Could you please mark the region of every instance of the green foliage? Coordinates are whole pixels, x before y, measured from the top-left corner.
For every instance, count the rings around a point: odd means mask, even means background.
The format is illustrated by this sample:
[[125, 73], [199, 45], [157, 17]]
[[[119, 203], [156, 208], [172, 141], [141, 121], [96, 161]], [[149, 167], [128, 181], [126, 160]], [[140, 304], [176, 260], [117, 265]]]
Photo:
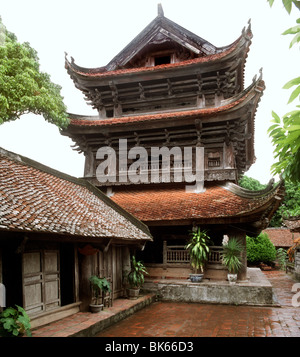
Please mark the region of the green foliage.
[[41, 114], [48, 121], [62, 128], [66, 127], [69, 121], [63, 99], [60, 94], [61, 87], [51, 82], [49, 75], [40, 71], [39, 60], [36, 51], [27, 43], [19, 44], [15, 35], [7, 31], [3, 25], [0, 17], [0, 27], [1, 31], [0, 46], [0, 124], [7, 121], [19, 119], [21, 115], [28, 113]]
[[[268, 131], [275, 149], [274, 152], [274, 158], [278, 160], [272, 165], [271, 170], [273, 174], [282, 174], [282, 177], [296, 183], [299, 179], [300, 175], [300, 110], [296, 109], [284, 115], [282, 121], [276, 113], [272, 112], [273, 119], [272, 121], [274, 124], [270, 126]], [[288, 104], [299, 98], [300, 100], [300, 76], [287, 82], [283, 88], [288, 89], [295, 87], [292, 92], [289, 99]], [[283, 35], [295, 35], [290, 43], [290, 48], [295, 44], [300, 42], [300, 18], [296, 20], [297, 25], [290, 28], [283, 33]], [[282, 0], [284, 7], [290, 15], [293, 5], [300, 11], [300, 1], [294, 0]], [[272, 7], [274, 0], [268, 0], [268, 1]], [[300, 108], [298, 104], [296, 107]]]
[[209, 247], [208, 245], [210, 241], [210, 237], [208, 236], [206, 231], [201, 231], [200, 227], [195, 231], [191, 232], [190, 235], [191, 236], [189, 241], [185, 247], [189, 252], [192, 267], [197, 271], [199, 268], [202, 273], [205, 262], [208, 260], [209, 251]]
[[142, 286], [144, 282], [144, 275], [147, 274], [148, 274], [144, 265], [142, 261], [136, 261], [136, 259], [134, 255], [131, 260], [131, 270], [128, 275], [127, 278], [129, 283], [132, 288], [138, 288]]
[[270, 226], [277, 227], [282, 226], [284, 219], [295, 216], [300, 216], [300, 182], [294, 183], [289, 181], [285, 181], [285, 195], [284, 200], [282, 204], [276, 212], [271, 221]]
[[257, 180], [252, 178], [245, 175], [239, 180], [239, 185], [244, 188], [250, 190], [256, 191], [258, 190], [262, 190], [266, 188], [266, 185], [262, 184]]
[[12, 337], [16, 337], [25, 333], [31, 338], [31, 333], [30, 329], [31, 327], [29, 318], [27, 314], [23, 308], [17, 305], [16, 304], [16, 309], [11, 307], [6, 308], [0, 315], [0, 336]]
[[276, 258], [276, 249], [266, 233], [261, 233], [256, 237], [246, 237], [247, 249], [247, 259], [249, 263], [257, 264], [261, 262], [268, 264], [268, 263], [273, 262]]
[[272, 122], [274, 123], [268, 130], [269, 134], [272, 139], [272, 142], [275, 147], [274, 154], [274, 158], [278, 160], [273, 164], [271, 169], [273, 174], [281, 174], [283, 178], [296, 183], [299, 179], [300, 175], [300, 110], [295, 110], [284, 115], [281, 122], [280, 118], [276, 113], [272, 112], [273, 118]]
[[236, 239], [232, 238], [228, 240], [228, 243], [223, 246], [222, 259], [223, 264], [228, 268], [229, 273], [236, 274], [237, 274], [241, 267], [242, 267], [241, 256], [241, 252], [243, 251], [243, 247], [241, 243]]
[[287, 261], [287, 252], [286, 250], [282, 248], [278, 248], [276, 252], [276, 256], [281, 270], [285, 270], [286, 269]]
[[91, 276], [89, 280], [90, 280], [92, 287], [93, 290], [95, 294], [96, 301], [97, 303], [100, 296], [100, 292], [103, 291], [103, 293], [111, 292], [110, 284], [107, 280], [106, 278], [99, 278], [98, 276], [94, 275], [92, 276]]
[[[292, 8], [293, 4], [296, 8], [300, 9], [300, 1], [298, 0], [282, 0], [282, 2], [286, 10], [290, 15]], [[272, 6], [274, 2], [274, 0], [266, 0], [269, 2], [270, 6]]]

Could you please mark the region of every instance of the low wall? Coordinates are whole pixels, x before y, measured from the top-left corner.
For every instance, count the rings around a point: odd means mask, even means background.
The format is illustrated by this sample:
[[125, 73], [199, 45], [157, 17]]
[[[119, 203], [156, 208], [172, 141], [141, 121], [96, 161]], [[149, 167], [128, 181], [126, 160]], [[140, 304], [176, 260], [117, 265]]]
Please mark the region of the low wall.
[[150, 265], [146, 265], [146, 268], [148, 273], [147, 277], [149, 277], [152, 279], [187, 279], [192, 272], [193, 272], [189, 264], [187, 265], [176, 266], [168, 265], [165, 267], [161, 264], [154, 264]]
[[[184, 264], [178, 265], [172, 264], [168, 264], [164, 267], [163, 264], [147, 264], [146, 267], [148, 273], [147, 277], [154, 279], [183, 279], [187, 280], [190, 274], [194, 272], [192, 268], [191, 270], [190, 264]], [[227, 268], [220, 264], [211, 264], [206, 267], [204, 274], [205, 274], [205, 278], [213, 280], [227, 280]]]
[[203, 303], [229, 304], [246, 305], [254, 305], [265, 306], [274, 305], [273, 296], [273, 290], [271, 285], [259, 268], [250, 268], [247, 273], [248, 280], [237, 282], [234, 286], [225, 281], [204, 281], [200, 283], [192, 283], [188, 281], [170, 280], [146, 281], [142, 290], [155, 292], [158, 298], [163, 301], [177, 301]]

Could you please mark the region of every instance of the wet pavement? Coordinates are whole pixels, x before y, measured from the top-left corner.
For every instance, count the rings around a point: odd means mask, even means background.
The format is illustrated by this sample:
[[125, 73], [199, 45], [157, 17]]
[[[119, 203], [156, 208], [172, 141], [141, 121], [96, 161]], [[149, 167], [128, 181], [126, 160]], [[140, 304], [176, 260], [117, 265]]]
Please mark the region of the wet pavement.
[[[167, 302], [155, 302], [123, 320], [97, 334], [96, 337], [251, 337], [300, 337], [300, 283], [293, 280], [291, 276], [281, 271], [268, 271], [264, 272], [271, 283], [273, 287], [279, 307], [265, 307], [243, 306]], [[293, 286], [295, 290], [292, 291]]]

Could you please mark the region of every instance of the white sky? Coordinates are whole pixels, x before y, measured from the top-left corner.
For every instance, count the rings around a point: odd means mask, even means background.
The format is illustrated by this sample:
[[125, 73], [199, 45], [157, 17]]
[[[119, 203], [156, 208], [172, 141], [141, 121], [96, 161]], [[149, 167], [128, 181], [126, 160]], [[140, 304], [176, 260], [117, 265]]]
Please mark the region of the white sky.
[[[276, 0], [271, 9], [266, 0], [118, 0], [0, 0], [0, 15], [4, 24], [8, 30], [16, 34], [20, 42], [29, 42], [38, 53], [40, 60], [41, 70], [51, 75], [51, 80], [62, 87], [62, 93], [69, 112], [88, 115], [97, 115], [96, 111], [87, 105], [82, 94], [74, 85], [64, 67], [64, 52], [73, 57], [78, 65], [86, 67], [99, 67], [105, 65], [118, 53], [157, 16], [157, 3], [161, 3], [166, 17], [198, 35], [216, 46], [225, 46], [236, 40], [251, 17], [253, 37], [246, 64], [245, 77], [245, 86], [250, 85], [254, 76], [259, 74], [259, 69], [263, 66], [263, 78], [266, 84], [266, 88], [256, 114], [255, 129], [255, 152], [257, 161], [246, 174], [258, 180], [262, 183], [267, 183], [271, 177], [270, 168], [273, 161], [273, 150], [267, 131], [270, 124], [272, 109], [281, 116], [295, 107], [286, 105], [291, 91], [281, 89], [288, 80], [299, 76], [299, 51], [297, 47], [289, 49], [291, 36], [281, 36], [282, 31], [295, 25], [295, 21], [300, 15], [296, 9], [289, 16], [283, 7], [281, 0]], [[72, 141], [68, 138], [61, 136], [57, 127], [46, 122], [43, 117], [32, 115], [24, 115], [20, 120], [3, 124], [0, 128], [0, 146], [6, 149], [23, 155], [66, 173], [78, 177], [83, 176], [84, 157], [71, 149]]]

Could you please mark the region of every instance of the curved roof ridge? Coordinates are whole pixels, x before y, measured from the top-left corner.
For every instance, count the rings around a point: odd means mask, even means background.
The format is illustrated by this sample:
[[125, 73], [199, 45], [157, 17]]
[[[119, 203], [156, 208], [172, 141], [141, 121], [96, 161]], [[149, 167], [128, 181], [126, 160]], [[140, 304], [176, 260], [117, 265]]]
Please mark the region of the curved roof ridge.
[[244, 198], [257, 199], [261, 198], [270, 194], [274, 194], [276, 190], [277, 191], [283, 187], [284, 183], [282, 179], [277, 183], [276, 184], [274, 178], [272, 178], [267, 185], [268, 186], [264, 189], [260, 190], [249, 190], [231, 182], [228, 182], [224, 185], [222, 187], [239, 196]]
[[[115, 74], [123, 73], [123, 71], [136, 71], [153, 70], [153, 67], [142, 67], [125, 69], [121, 67], [125, 66], [124, 60], [128, 62], [128, 56], [131, 58], [143, 48], [147, 45], [147, 40], [151, 39], [160, 29], [172, 29], [177, 37], [188, 42], [195, 50], [202, 51], [205, 55], [202, 57], [198, 57], [192, 60], [188, 60], [170, 64], [167, 66], [173, 68], [174, 66], [185, 65], [192, 63], [196, 63], [204, 61], [210, 61], [214, 59], [214, 55], [218, 59], [222, 54], [225, 55], [236, 47], [241, 40], [246, 40], [245, 43], [250, 43], [252, 37], [251, 24], [249, 19], [248, 28], [244, 27], [240, 36], [235, 41], [228, 45], [219, 47], [214, 46], [213, 44], [174, 22], [164, 16], [158, 16], [147, 26], [105, 66], [90, 68], [77, 65], [72, 55], [70, 62], [67, 57], [68, 55], [65, 51], [65, 68], [79, 75], [93, 76]], [[160, 65], [154, 68], [159, 69]], [[127, 59], [122, 59], [122, 57]]]

